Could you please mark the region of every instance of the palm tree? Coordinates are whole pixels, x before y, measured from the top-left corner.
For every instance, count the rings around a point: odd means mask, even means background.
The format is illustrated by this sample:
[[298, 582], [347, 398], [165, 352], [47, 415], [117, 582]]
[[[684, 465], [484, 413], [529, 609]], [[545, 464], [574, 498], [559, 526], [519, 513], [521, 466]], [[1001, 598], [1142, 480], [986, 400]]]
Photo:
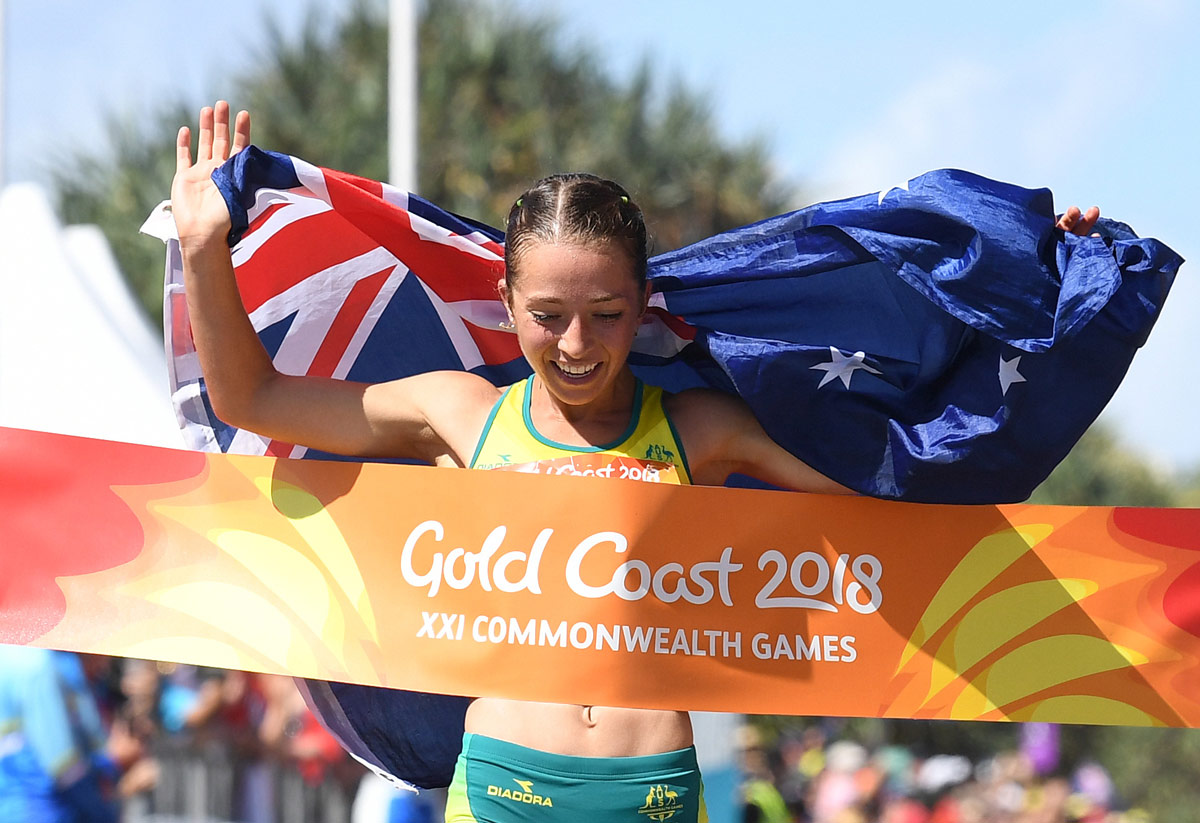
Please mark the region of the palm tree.
[[[677, 83], [660, 89], [649, 61], [624, 85], [610, 78], [593, 52], [575, 45], [569, 52], [560, 45], [561, 26], [552, 18], [519, 13], [482, 0], [442, 0], [425, 4], [419, 26], [419, 193], [451, 210], [499, 226], [517, 195], [535, 179], [558, 170], [588, 170], [623, 182], [647, 212], [658, 252], [782, 211], [790, 191], [773, 177], [762, 143], [731, 144], [721, 138], [702, 96]], [[384, 3], [356, 0], [334, 22], [311, 10], [300, 34], [291, 40], [270, 26], [261, 61], [241, 78], [233, 102], [254, 112], [255, 143], [323, 165], [381, 180], [387, 175], [387, 24]], [[181, 101], [169, 104], [149, 127], [141, 130], [117, 118], [108, 125], [113, 152], [77, 155], [64, 163], [55, 183], [65, 221], [98, 223], [106, 233], [123, 270], [153, 317], [161, 310], [162, 245], [136, 234], [141, 221], [168, 192], [175, 157], [170, 150], [177, 127], [193, 119], [195, 106]]]

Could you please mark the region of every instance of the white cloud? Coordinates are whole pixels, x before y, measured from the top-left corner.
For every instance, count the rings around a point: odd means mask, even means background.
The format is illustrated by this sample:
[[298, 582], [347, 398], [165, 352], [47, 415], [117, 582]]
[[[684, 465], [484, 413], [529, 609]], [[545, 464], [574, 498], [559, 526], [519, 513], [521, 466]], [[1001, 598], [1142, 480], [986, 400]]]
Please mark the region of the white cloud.
[[970, 57], [951, 56], [911, 82], [863, 130], [836, 138], [836, 146], [812, 174], [819, 197], [868, 192], [937, 167], [961, 167], [1026, 185], [1054, 180], [1067, 166], [1092, 163], [1089, 148], [1106, 135], [1120, 134], [1128, 116], [1120, 104], [1141, 89], [1153, 90], [1187, 10], [1174, 0], [1160, 0], [1151, 4], [1111, 2], [1078, 18], [1050, 24], [1040, 35], [1009, 44], [1003, 54], [983, 48]]

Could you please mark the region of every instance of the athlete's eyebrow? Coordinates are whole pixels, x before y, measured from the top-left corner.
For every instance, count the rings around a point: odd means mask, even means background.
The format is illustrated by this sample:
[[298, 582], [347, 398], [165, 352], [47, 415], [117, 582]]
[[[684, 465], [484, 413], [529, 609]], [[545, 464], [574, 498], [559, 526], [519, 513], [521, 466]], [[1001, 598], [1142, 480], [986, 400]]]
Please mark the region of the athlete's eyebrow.
[[[527, 296], [526, 301], [533, 302], [558, 305], [566, 302], [564, 299], [553, 295], [540, 295], [535, 293]], [[609, 294], [608, 293], [587, 299], [589, 304], [593, 304], [611, 302], [628, 299], [626, 295], [618, 294]]]

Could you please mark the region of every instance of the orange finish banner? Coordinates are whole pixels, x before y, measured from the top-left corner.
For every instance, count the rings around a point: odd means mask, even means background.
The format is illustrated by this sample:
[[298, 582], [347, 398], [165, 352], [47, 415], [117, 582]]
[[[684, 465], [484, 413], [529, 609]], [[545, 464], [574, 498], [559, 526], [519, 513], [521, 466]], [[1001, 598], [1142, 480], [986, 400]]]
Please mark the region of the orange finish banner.
[[447, 693], [561, 702], [755, 713], [1200, 726], [1200, 510], [1030, 506], [939, 506], [766, 491], [670, 486], [648, 482], [203, 454], [0, 428], [0, 641]]

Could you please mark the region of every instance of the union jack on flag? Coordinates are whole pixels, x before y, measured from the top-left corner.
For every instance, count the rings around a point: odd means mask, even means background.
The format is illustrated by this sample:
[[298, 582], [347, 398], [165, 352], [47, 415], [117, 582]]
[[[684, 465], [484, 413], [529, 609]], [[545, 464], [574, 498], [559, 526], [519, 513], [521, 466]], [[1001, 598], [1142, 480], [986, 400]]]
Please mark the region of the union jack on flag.
[[[864, 494], [922, 501], [984, 504], [1022, 500], [1057, 464], [1106, 404], [1158, 315], [1182, 258], [1168, 248], [1108, 219], [1098, 225], [1103, 237], [1079, 237], [1056, 230], [1051, 194], [942, 169], [878, 193], [813, 206], [719, 235], [649, 261], [654, 296], [629, 361], [642, 380], [673, 391], [704, 385], [741, 395], [774, 439], [817, 470]], [[232, 214], [231, 246], [239, 288], [254, 326], [280, 371], [377, 382], [437, 369], [468, 369], [504, 386], [529, 374], [513, 333], [499, 326], [506, 317], [495, 285], [503, 274], [503, 234], [391, 187], [250, 146], [213, 174]], [[227, 426], [212, 413], [191, 341], [178, 250], [169, 243], [165, 322], [175, 406], [192, 447], [300, 458], [307, 451]]]
[[[243, 175], [264, 175], [253, 190], [238, 189], [218, 177], [234, 216], [232, 255], [239, 288], [248, 316], [280, 371], [374, 383], [437, 369], [472, 370], [502, 386], [529, 374], [513, 332], [500, 326], [507, 317], [496, 288], [504, 272], [503, 233], [444, 211], [425, 200], [382, 183], [252, 149], [243, 154]], [[173, 400], [191, 448], [283, 457], [304, 457], [308, 450], [226, 425], [212, 413], [192, 341], [177, 250], [172, 247], [167, 266], [165, 320]], [[652, 359], [673, 357], [693, 337], [691, 328], [659, 307], [652, 307], [638, 336], [637, 350]]]

